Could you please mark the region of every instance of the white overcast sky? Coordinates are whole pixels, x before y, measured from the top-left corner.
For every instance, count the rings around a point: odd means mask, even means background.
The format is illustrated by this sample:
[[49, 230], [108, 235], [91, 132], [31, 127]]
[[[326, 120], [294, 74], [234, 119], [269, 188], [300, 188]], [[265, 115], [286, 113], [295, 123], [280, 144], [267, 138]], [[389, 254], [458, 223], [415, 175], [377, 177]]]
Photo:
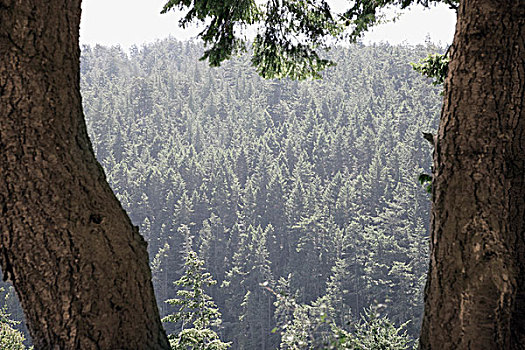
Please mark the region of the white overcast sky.
[[[119, 45], [126, 50], [133, 44], [138, 46], [171, 36], [180, 40], [192, 39], [199, 32], [194, 29], [184, 30], [178, 27], [177, 13], [159, 14], [166, 0], [82, 0], [82, 16], [80, 32], [80, 43], [89, 45], [100, 44], [108, 46]], [[378, 26], [365, 36], [363, 40], [365, 43], [387, 41], [393, 44], [405, 43], [412, 44], [424, 43], [428, 35], [434, 43], [448, 44], [452, 41], [455, 23], [455, 13], [443, 5], [427, 9], [416, 7], [405, 11], [395, 23], [389, 23]], [[345, 0], [331, 0], [337, 2], [342, 2]]]

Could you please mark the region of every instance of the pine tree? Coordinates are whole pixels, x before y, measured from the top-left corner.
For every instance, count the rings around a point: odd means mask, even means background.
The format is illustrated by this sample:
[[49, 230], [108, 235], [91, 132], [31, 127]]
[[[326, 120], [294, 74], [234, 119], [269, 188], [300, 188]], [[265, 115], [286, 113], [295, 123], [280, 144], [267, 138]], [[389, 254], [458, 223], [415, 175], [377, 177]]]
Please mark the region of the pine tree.
[[240, 231], [239, 243], [233, 256], [232, 268], [227, 274], [224, 284], [228, 294], [227, 301], [228, 308], [235, 324], [231, 331], [236, 348], [243, 349], [271, 349], [271, 321], [273, 317], [273, 309], [270, 296], [259, 286], [264, 283], [272, 283], [273, 278], [271, 272], [266, 245], [266, 237], [272, 229], [270, 225], [264, 231], [260, 226], [254, 227], [250, 225], [246, 230]]
[[199, 350], [222, 350], [230, 348], [230, 343], [226, 343], [221, 341], [215, 330], [221, 324], [220, 313], [211, 297], [206, 294], [205, 289], [217, 283], [207, 271], [203, 268], [204, 261], [198, 258], [197, 254], [193, 251], [189, 250], [186, 257], [185, 272], [183, 276], [177, 281], [173, 283], [182, 288], [177, 291], [177, 298], [167, 300], [168, 304], [178, 307], [177, 311], [170, 315], [163, 318], [163, 322], [181, 323], [181, 330], [176, 334], [168, 335], [172, 349], [177, 350], [186, 350], [190, 349]]
[[[26, 350], [26, 346], [24, 344], [25, 338], [23, 333], [13, 327], [21, 322], [14, 321], [10, 318], [10, 314], [6, 303], [9, 297], [9, 292], [5, 296], [4, 305], [0, 309], [0, 349], [5, 350]], [[0, 292], [4, 292], [4, 289], [0, 287]]]
[[[161, 247], [155, 255], [151, 263], [152, 277], [152, 281], [155, 288], [155, 295], [158, 300], [165, 300], [168, 295], [168, 285], [169, 283], [168, 272], [170, 268], [169, 264], [172, 260], [173, 252], [168, 243], [165, 243], [163, 247]], [[160, 314], [162, 315], [166, 313], [166, 307], [164, 304], [160, 304], [159, 307]]]
[[366, 309], [361, 321], [353, 327], [355, 331], [351, 332], [334, 325], [332, 328], [336, 336], [332, 344], [334, 349], [341, 350], [381, 350], [385, 349], [392, 350], [408, 350], [413, 341], [404, 330], [408, 322], [398, 327], [385, 316], [381, 317], [378, 311], [378, 307], [371, 307]]

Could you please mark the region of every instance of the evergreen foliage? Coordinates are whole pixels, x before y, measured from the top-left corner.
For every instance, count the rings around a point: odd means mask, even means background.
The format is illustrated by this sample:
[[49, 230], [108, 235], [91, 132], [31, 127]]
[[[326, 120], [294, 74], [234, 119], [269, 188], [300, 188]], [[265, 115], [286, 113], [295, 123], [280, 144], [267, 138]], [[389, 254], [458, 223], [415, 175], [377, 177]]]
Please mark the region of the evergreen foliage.
[[[12, 320], [8, 308], [9, 293], [7, 293], [4, 298], [4, 302], [2, 307], [0, 309], [0, 349], [7, 350], [25, 350], [27, 349], [24, 343], [26, 339], [23, 333], [13, 326], [20, 324], [20, 321]], [[4, 288], [0, 288], [0, 292], [4, 292], [6, 290]]]
[[365, 311], [361, 322], [354, 326], [354, 331], [350, 332], [337, 326], [333, 326], [333, 330], [336, 335], [336, 340], [332, 342], [332, 348], [340, 350], [406, 350], [410, 348], [410, 344], [415, 342], [407, 334], [404, 330], [406, 323], [396, 327], [385, 315], [382, 318], [375, 307], [371, 307]]
[[198, 35], [203, 41], [208, 48], [200, 60], [208, 59], [211, 66], [217, 66], [237, 53], [246, 51], [247, 41], [245, 37], [248, 27], [255, 30], [256, 36], [253, 42], [252, 64], [260, 75], [266, 78], [278, 78], [289, 77], [293, 79], [320, 78], [319, 72], [333, 64], [332, 60], [319, 56], [321, 49], [328, 51], [333, 40], [343, 38], [354, 42], [372, 26], [380, 22], [384, 16], [380, 12], [386, 7], [395, 5], [403, 9], [415, 3], [428, 7], [431, 3], [443, 2], [456, 10], [459, 0], [359, 0], [353, 1], [348, 9], [341, 13], [334, 12], [327, 0], [315, 0], [299, 1], [295, 0], [267, 1], [241, 0], [243, 1], [168, 0], [161, 13], [165, 13], [176, 8], [188, 11], [180, 22], [182, 28], [194, 21], [206, 28]]
[[[324, 79], [313, 82], [261, 79], [245, 57], [238, 57], [215, 69], [194, 61], [204, 53], [202, 45], [166, 40], [124, 53], [119, 47], [84, 47], [81, 64], [83, 101], [88, 129], [97, 155], [119, 200], [148, 242], [159, 309], [164, 317], [177, 311], [176, 307], [162, 302], [177, 293], [173, 283], [184, 275], [185, 253], [194, 248], [218, 283], [206, 289], [222, 313], [221, 338], [231, 342], [234, 349], [276, 349], [281, 343], [280, 334], [271, 332], [280, 319], [271, 294], [259, 286], [265, 282], [274, 287], [282, 277], [287, 280], [289, 291], [300, 304], [312, 305], [322, 298], [337, 326], [358, 322], [366, 307], [378, 303], [386, 305], [385, 314], [397, 326], [411, 320], [405, 329], [414, 337], [418, 332], [422, 306], [422, 290], [427, 268], [429, 198], [417, 183], [417, 175], [428, 170], [431, 150], [421, 133], [435, 128], [440, 110], [440, 89], [430, 85], [406, 63], [417, 61], [441, 49], [431, 45], [410, 47], [382, 45], [367, 46], [359, 45], [331, 50], [331, 58], [339, 63], [325, 72]], [[166, 323], [168, 333], [176, 333], [178, 323]]]
[[443, 84], [447, 74], [448, 68], [448, 64], [450, 59], [446, 52], [445, 54], [431, 54], [429, 55], [418, 63], [411, 63], [412, 67], [426, 77], [433, 78], [433, 85], [439, 85]]
[[[275, 303], [279, 317], [279, 324], [271, 332], [280, 331], [282, 335], [280, 349], [298, 350], [305, 349], [364, 350], [407, 350], [414, 341], [404, 329], [409, 322], [397, 326], [385, 316], [381, 317], [378, 311], [381, 305], [366, 308], [360, 321], [353, 323], [352, 327], [348, 327], [349, 321], [344, 326], [340, 326], [334, 317], [335, 313], [332, 291], [329, 284], [327, 294], [310, 304], [299, 304], [289, 295], [281, 292], [277, 292], [263, 284], [262, 286], [276, 296]], [[287, 281], [282, 278], [279, 282], [279, 287], [287, 289]]]
[[216, 284], [209, 273], [203, 269], [204, 261], [198, 258], [197, 254], [193, 250], [187, 252], [184, 275], [178, 280], [174, 284], [181, 288], [176, 293], [179, 298], [169, 299], [166, 303], [176, 306], [177, 309], [174, 313], [163, 318], [163, 322], [180, 323], [181, 330], [176, 334], [168, 335], [172, 349], [179, 350], [195, 349], [204, 350], [224, 350], [230, 347], [229, 343], [222, 342], [217, 334], [213, 329], [219, 327], [221, 322], [220, 313], [217, 308], [211, 297], [205, 293], [205, 288]]

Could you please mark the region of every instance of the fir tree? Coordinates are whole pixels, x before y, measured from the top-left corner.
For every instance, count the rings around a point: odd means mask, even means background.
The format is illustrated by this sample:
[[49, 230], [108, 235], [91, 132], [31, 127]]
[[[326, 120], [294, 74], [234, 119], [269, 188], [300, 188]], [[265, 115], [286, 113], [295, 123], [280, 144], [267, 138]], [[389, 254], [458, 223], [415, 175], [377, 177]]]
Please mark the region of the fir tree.
[[[25, 338], [22, 332], [21, 332], [13, 327], [21, 322], [14, 321], [10, 318], [10, 314], [6, 303], [9, 297], [9, 293], [7, 293], [5, 297], [4, 305], [0, 309], [0, 349], [5, 350], [26, 350], [26, 346], [24, 344]], [[4, 289], [0, 287], [0, 292], [4, 292]]]
[[216, 284], [211, 275], [203, 269], [204, 261], [198, 258], [197, 254], [193, 251], [189, 250], [186, 257], [185, 272], [183, 276], [177, 281], [173, 283], [182, 288], [177, 291], [177, 298], [167, 300], [168, 303], [179, 308], [176, 312], [163, 318], [163, 322], [181, 323], [181, 329], [179, 333], [168, 335], [172, 349], [177, 350], [186, 350], [190, 349], [201, 350], [221, 350], [230, 348], [230, 343], [222, 342], [215, 330], [221, 324], [220, 313], [211, 297], [206, 294], [205, 289], [206, 288]]

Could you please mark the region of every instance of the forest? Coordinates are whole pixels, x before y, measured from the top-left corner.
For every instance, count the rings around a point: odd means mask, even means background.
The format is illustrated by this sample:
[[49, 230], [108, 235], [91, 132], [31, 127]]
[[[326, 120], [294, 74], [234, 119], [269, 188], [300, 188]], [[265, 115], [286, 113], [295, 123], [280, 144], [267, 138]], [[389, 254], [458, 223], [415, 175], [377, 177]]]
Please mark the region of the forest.
[[[169, 39], [124, 51], [121, 47], [83, 46], [81, 62], [81, 86], [85, 117], [93, 148], [119, 201], [147, 241], [156, 297], [162, 318], [175, 313], [178, 307], [165, 302], [178, 296], [175, 282], [184, 275], [186, 258], [194, 252], [216, 283], [205, 288], [221, 315], [222, 323], [213, 325], [216, 333], [234, 349], [323, 348], [328, 342], [329, 325], [355, 330], [371, 313], [386, 317], [412, 341], [418, 337], [423, 309], [423, 289], [427, 273], [430, 196], [418, 180], [419, 174], [430, 173], [432, 147], [422, 136], [436, 129], [441, 107], [442, 91], [410, 66], [431, 53], [442, 52], [443, 48], [429, 43], [417, 46], [367, 45], [359, 44], [331, 50], [330, 57], [338, 64], [324, 72], [322, 79], [312, 81], [266, 80], [259, 77], [246, 57], [238, 57], [214, 69], [199, 61], [204, 49], [199, 43]], [[24, 318], [11, 290], [4, 311], [20, 322]], [[166, 333], [173, 334], [184, 328], [183, 321], [165, 322]]]

